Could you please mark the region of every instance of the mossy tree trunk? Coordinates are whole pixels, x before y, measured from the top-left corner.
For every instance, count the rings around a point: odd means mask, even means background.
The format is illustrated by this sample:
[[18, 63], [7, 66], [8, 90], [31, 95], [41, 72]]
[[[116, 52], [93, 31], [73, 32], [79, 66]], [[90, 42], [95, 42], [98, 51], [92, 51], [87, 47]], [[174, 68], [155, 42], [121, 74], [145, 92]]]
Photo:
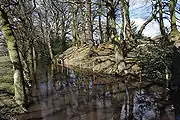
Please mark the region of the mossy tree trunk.
[[123, 40], [124, 40], [124, 25], [125, 21], [124, 16], [124, 9], [123, 8], [124, 4], [123, 0], [121, 0], [120, 2], [120, 6], [121, 20], [121, 24], [120, 35], [120, 39]]
[[116, 26], [116, 18], [115, 11], [115, 7], [113, 3], [113, 0], [110, 0], [108, 6], [109, 11], [108, 12], [109, 19], [110, 29], [110, 42], [113, 43], [115, 41], [120, 42], [118, 40]]
[[124, 5], [123, 3], [124, 9], [124, 13], [126, 21], [125, 31], [126, 37], [126, 41], [128, 49], [129, 48], [131, 48], [132, 44], [132, 32], [130, 20], [129, 7], [129, 0], [123, 0]]
[[100, 43], [103, 43], [104, 40], [103, 35], [102, 27], [101, 22], [102, 8], [102, 4], [101, 6], [102, 2], [103, 1], [99, 0], [99, 6], [98, 4], [99, 10], [99, 16], [98, 17], [99, 25], [100, 39]]
[[82, 31], [82, 36], [81, 45], [82, 47], [85, 43], [86, 45], [87, 39], [86, 41], [86, 36], [85, 23], [85, 19], [83, 13], [83, 2], [82, 4], [83, 0], [79, 0], [81, 1], [80, 4], [80, 15], [82, 23], [81, 25]]
[[51, 42], [50, 35], [50, 27], [48, 26], [50, 26], [48, 22], [48, 11], [46, 8], [45, 13], [45, 17], [46, 31], [46, 40], [48, 47], [51, 60], [52, 62], [54, 60], [54, 56], [52, 50]]
[[92, 24], [91, 13], [91, 0], [86, 0], [86, 10], [87, 24], [87, 31], [88, 35], [87, 33], [87, 39], [90, 45], [91, 47], [93, 43], [94, 45], [93, 36], [93, 30], [92, 26], [93, 28]]
[[78, 41], [77, 40], [77, 31], [76, 24], [77, 20], [76, 22], [77, 12], [77, 6], [76, 5], [72, 5], [71, 12], [72, 16], [71, 25], [72, 29], [71, 27], [72, 31], [72, 46], [75, 46]]
[[170, 0], [170, 4], [169, 8], [170, 12], [171, 24], [171, 33], [177, 33], [178, 31], [176, 21], [176, 13], [175, 15], [176, 11], [176, 8], [177, 0]]
[[10, 25], [9, 20], [8, 22], [8, 17], [6, 13], [3, 9], [0, 8], [0, 29], [2, 32], [5, 39], [7, 43], [8, 50], [11, 62], [12, 62], [14, 71], [14, 81], [15, 95], [15, 99], [18, 105], [24, 105], [26, 101], [26, 97], [24, 76], [23, 75], [23, 71], [22, 67], [18, 50], [17, 42], [14, 36], [14, 34]]
[[38, 15], [40, 22], [40, 28], [43, 40], [43, 46], [45, 51], [46, 47], [46, 43], [45, 36], [45, 32], [43, 28], [43, 19], [42, 21], [43, 17], [42, 19], [42, 13], [38, 13]]
[[34, 73], [34, 61], [33, 57], [34, 59], [33, 51], [34, 49], [33, 42], [32, 40], [32, 45], [31, 43], [30, 48], [28, 56], [30, 65], [31, 79], [34, 77], [32, 77]]
[[124, 16], [125, 18], [124, 13], [124, 7], [123, 9], [124, 5], [124, 1], [122, 0], [121, 0], [119, 4], [120, 4], [120, 8], [121, 18], [121, 24], [120, 35], [120, 39], [122, 44], [121, 45], [122, 47], [121, 48], [123, 52], [123, 57], [125, 58], [127, 55], [127, 49], [126, 42], [124, 38], [124, 30], [125, 24], [125, 20]]
[[34, 40], [30, 41], [32, 42], [30, 46], [28, 57], [29, 61], [30, 76], [31, 80], [31, 85], [33, 85], [37, 83], [36, 78], [35, 74], [36, 76], [36, 58], [34, 44]]
[[111, 42], [110, 37], [110, 22], [109, 9], [110, 11], [109, 6], [110, 6], [108, 1], [106, 1], [106, 14], [107, 12], [106, 17], [106, 42]]
[[163, 19], [163, 11], [162, 8], [163, 10], [162, 6], [163, 6], [162, 3], [163, 5], [162, 0], [158, 0], [159, 4], [159, 19], [160, 29], [161, 35], [165, 35], [165, 29]]

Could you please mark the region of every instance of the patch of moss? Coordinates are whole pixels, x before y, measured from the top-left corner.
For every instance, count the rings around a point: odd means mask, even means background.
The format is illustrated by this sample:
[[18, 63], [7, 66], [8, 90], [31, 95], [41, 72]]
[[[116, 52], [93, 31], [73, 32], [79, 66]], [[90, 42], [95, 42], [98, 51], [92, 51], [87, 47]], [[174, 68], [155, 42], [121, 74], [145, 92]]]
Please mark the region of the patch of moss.
[[8, 75], [3, 75], [0, 79], [0, 83], [13, 83], [13, 76], [10, 74], [6, 74]]
[[13, 98], [13, 94], [9, 94], [12, 93], [14, 93], [14, 87], [13, 83], [14, 85], [13, 76], [13, 69], [12, 65], [8, 56], [1, 56], [0, 59], [0, 88], [1, 93], [0, 94], [0, 119], [11, 119], [13, 115], [14, 114], [15, 114], [13, 110], [15, 109], [17, 105], [14, 100]]
[[179, 35], [180, 32], [177, 30], [174, 31], [173, 32], [172, 30], [171, 35], [175, 36]]
[[1, 83], [0, 86], [0, 90], [8, 91], [9, 92], [14, 93], [14, 85], [11, 83]]
[[10, 63], [10, 59], [9, 56], [1, 56], [0, 59], [0, 64], [2, 62], [9, 61]]

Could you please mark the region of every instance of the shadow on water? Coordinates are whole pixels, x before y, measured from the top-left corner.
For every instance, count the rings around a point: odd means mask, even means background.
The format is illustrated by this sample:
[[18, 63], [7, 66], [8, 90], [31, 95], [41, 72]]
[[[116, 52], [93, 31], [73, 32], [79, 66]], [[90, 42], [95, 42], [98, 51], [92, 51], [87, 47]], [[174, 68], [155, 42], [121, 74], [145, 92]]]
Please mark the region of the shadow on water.
[[[37, 83], [34, 88], [33, 93], [33, 99], [35, 103], [29, 106], [27, 113], [17, 116], [17, 120], [175, 120], [173, 111], [169, 112], [172, 106], [171, 103], [164, 105], [164, 101], [165, 95], [163, 87], [153, 86], [147, 88], [143, 88], [139, 85], [133, 88], [137, 88], [132, 90], [132, 84], [136, 83], [125, 83], [120, 80], [116, 78], [110, 77], [105, 77], [81, 72], [73, 71], [72, 69], [66, 68], [60, 66], [56, 66], [56, 71], [53, 66], [43, 65], [37, 71]], [[178, 99], [174, 104], [179, 107], [178, 103], [180, 100]], [[172, 95], [173, 100], [175, 96], [180, 94], [178, 93]], [[180, 113], [178, 110], [176, 113]]]

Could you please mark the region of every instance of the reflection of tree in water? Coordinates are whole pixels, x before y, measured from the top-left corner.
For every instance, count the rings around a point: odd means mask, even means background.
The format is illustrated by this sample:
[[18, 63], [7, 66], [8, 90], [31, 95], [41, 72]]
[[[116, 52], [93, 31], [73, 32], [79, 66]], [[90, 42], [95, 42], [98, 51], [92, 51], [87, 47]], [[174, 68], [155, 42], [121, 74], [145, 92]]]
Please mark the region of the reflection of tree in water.
[[180, 90], [176, 90], [178, 91], [174, 90], [171, 94], [172, 99], [174, 107], [175, 107], [175, 112], [176, 120], [180, 120]]
[[155, 103], [155, 99], [151, 97], [143, 90], [140, 90], [136, 92], [134, 98], [134, 108], [133, 110], [134, 114], [134, 118], [138, 120], [159, 120], [160, 118], [160, 111], [158, 109], [157, 103]]
[[[64, 69], [65, 73], [59, 73], [53, 76], [47, 74], [47, 78], [51, 76], [51, 83], [54, 87], [49, 86], [49, 83], [47, 88], [52, 88], [51, 92], [48, 97], [48, 102], [47, 106], [42, 106], [42, 108], [49, 107], [55, 108], [58, 104], [60, 108], [63, 107], [63, 113], [70, 116], [66, 119], [74, 118], [83, 119], [85, 120], [90, 118], [94, 120], [100, 120], [98, 119], [107, 120], [111, 119], [115, 120], [119, 120], [121, 117], [121, 120], [160, 120], [160, 111], [157, 105], [156, 101], [157, 99], [153, 96], [159, 96], [151, 92], [146, 92], [145, 90], [141, 90], [135, 91], [129, 84], [125, 85], [125, 84], [121, 82], [117, 82], [113, 81], [108, 83], [104, 82], [104, 78], [98, 77], [100, 76], [87, 75], [83, 73], [79, 72], [73, 71], [69, 69], [67, 75], [67, 70]], [[58, 102], [52, 101], [57, 99]], [[50, 73], [55, 73], [54, 71]], [[51, 96], [54, 98], [50, 98]], [[41, 113], [42, 115], [45, 113]]]

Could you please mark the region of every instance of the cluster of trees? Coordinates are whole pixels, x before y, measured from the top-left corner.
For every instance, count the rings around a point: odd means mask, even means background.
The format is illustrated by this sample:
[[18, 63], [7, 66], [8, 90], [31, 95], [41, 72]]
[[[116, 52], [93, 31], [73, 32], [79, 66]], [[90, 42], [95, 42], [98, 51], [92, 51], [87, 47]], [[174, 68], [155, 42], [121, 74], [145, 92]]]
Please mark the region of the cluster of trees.
[[[37, 64], [36, 60], [43, 56], [48, 57], [53, 61], [56, 54], [62, 52], [71, 46], [75, 46], [79, 47], [85, 45], [89, 45], [92, 49], [97, 44], [106, 42], [114, 44], [115, 55], [117, 64], [125, 58], [130, 50], [136, 46], [137, 42], [134, 35], [141, 37], [143, 31], [148, 23], [149, 23], [153, 20], [158, 20], [160, 29], [162, 35], [167, 34], [163, 20], [168, 19], [171, 25], [171, 33], [173, 34], [178, 32], [176, 23], [177, 19], [176, 15], [178, 11], [176, 12], [177, 0], [145, 0], [151, 2], [152, 2], [152, 16], [143, 24], [138, 32], [134, 33], [130, 18], [130, 0], [27, 0], [0, 0], [0, 30], [7, 45], [10, 57], [13, 64], [14, 70], [15, 98], [18, 104], [24, 105], [27, 100], [26, 94], [29, 87], [26, 81], [31, 81], [31, 83], [35, 83], [35, 72]], [[117, 26], [120, 21], [121, 27]]]

